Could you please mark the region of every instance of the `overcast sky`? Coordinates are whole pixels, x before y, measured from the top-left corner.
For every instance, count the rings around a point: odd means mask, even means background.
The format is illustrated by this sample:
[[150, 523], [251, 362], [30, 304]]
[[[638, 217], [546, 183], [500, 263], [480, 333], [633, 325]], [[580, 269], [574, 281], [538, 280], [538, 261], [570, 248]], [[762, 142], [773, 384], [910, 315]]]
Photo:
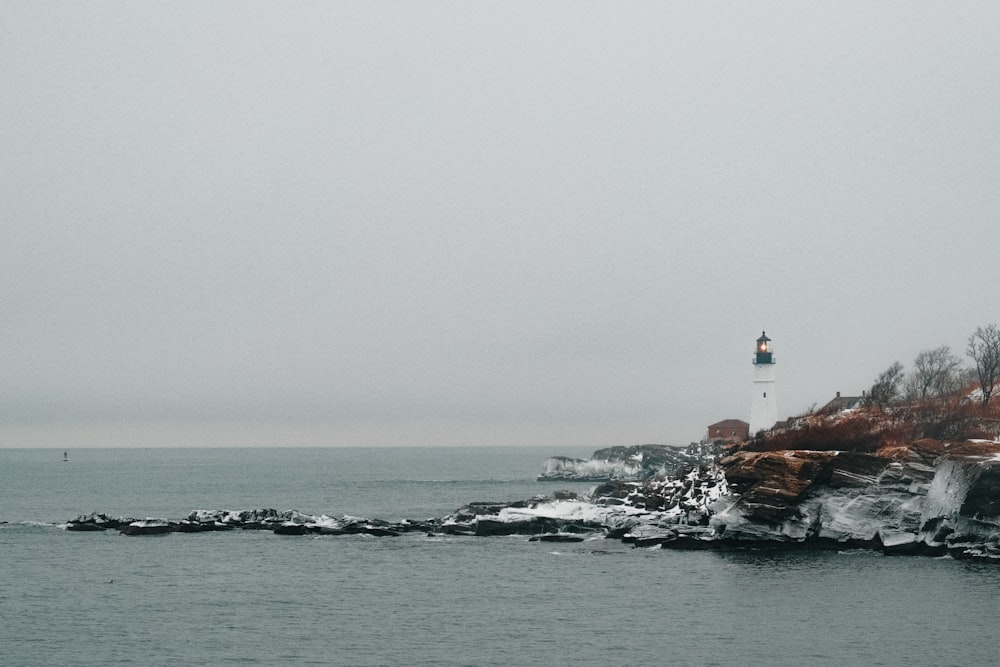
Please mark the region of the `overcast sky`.
[[966, 338], [977, 326], [1000, 320], [996, 282], [1000, 229], [1000, 14], [999, 3], [716, 3], [22, 2], [7, 0], [0, 13], [0, 447], [206, 445], [568, 445], [687, 444], [721, 418], [750, 419], [753, 342], [765, 328], [775, 344], [779, 419], [868, 387], [881, 369], [946, 344], [964, 358]]

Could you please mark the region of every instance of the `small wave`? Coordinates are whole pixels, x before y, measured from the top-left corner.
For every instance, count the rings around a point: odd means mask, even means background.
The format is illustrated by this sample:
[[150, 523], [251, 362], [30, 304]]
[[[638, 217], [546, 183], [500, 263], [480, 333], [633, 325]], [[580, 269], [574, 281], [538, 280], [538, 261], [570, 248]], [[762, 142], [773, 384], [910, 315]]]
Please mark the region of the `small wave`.
[[37, 527], [46, 528], [61, 527], [65, 525], [65, 523], [57, 523], [25, 520], [23, 521], [0, 521], [0, 528], [25, 527]]

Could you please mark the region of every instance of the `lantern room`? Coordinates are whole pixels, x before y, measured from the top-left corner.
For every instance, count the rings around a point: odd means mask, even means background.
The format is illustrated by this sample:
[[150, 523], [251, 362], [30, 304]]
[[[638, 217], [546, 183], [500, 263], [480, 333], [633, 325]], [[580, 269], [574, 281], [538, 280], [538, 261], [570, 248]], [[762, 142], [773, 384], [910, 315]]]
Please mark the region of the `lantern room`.
[[766, 332], [762, 332], [762, 336], [756, 339], [754, 365], [764, 364], [773, 364], [774, 362], [770, 339], [766, 336]]

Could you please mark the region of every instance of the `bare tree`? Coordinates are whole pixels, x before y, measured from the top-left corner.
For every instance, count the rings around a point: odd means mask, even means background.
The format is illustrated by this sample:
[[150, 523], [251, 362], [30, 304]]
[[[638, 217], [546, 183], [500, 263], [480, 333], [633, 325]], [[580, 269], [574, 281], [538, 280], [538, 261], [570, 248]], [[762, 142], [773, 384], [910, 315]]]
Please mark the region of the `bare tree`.
[[899, 393], [900, 384], [903, 378], [903, 366], [897, 361], [879, 375], [866, 396], [866, 403], [870, 406], [875, 406], [883, 410], [888, 405], [895, 400]]
[[939, 396], [947, 394], [956, 389], [956, 380], [960, 366], [960, 360], [952, 354], [948, 346], [941, 346], [933, 349], [921, 351], [914, 360], [914, 370], [908, 385], [908, 395], [911, 391], [916, 394], [915, 398], [925, 398], [929, 396]]
[[978, 374], [975, 366], [964, 366], [957, 372], [956, 382], [959, 388], [967, 387], [978, 381]]
[[1000, 377], [1000, 328], [995, 324], [990, 324], [983, 327], [978, 327], [969, 338], [967, 352], [968, 356], [974, 360], [976, 372], [982, 392], [982, 405], [986, 407]]
[[902, 384], [901, 393], [905, 401], [914, 401], [920, 399], [922, 396], [922, 389], [920, 385], [920, 381], [914, 372], [910, 374], [907, 374]]

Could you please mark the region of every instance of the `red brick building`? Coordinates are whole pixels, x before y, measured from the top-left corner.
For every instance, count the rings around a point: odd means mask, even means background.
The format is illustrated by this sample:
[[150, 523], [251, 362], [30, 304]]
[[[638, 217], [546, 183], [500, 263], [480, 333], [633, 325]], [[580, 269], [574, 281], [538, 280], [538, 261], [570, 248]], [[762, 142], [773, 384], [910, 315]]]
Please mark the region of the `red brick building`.
[[749, 423], [736, 419], [727, 419], [708, 426], [708, 440], [742, 441], [747, 439], [749, 434]]

